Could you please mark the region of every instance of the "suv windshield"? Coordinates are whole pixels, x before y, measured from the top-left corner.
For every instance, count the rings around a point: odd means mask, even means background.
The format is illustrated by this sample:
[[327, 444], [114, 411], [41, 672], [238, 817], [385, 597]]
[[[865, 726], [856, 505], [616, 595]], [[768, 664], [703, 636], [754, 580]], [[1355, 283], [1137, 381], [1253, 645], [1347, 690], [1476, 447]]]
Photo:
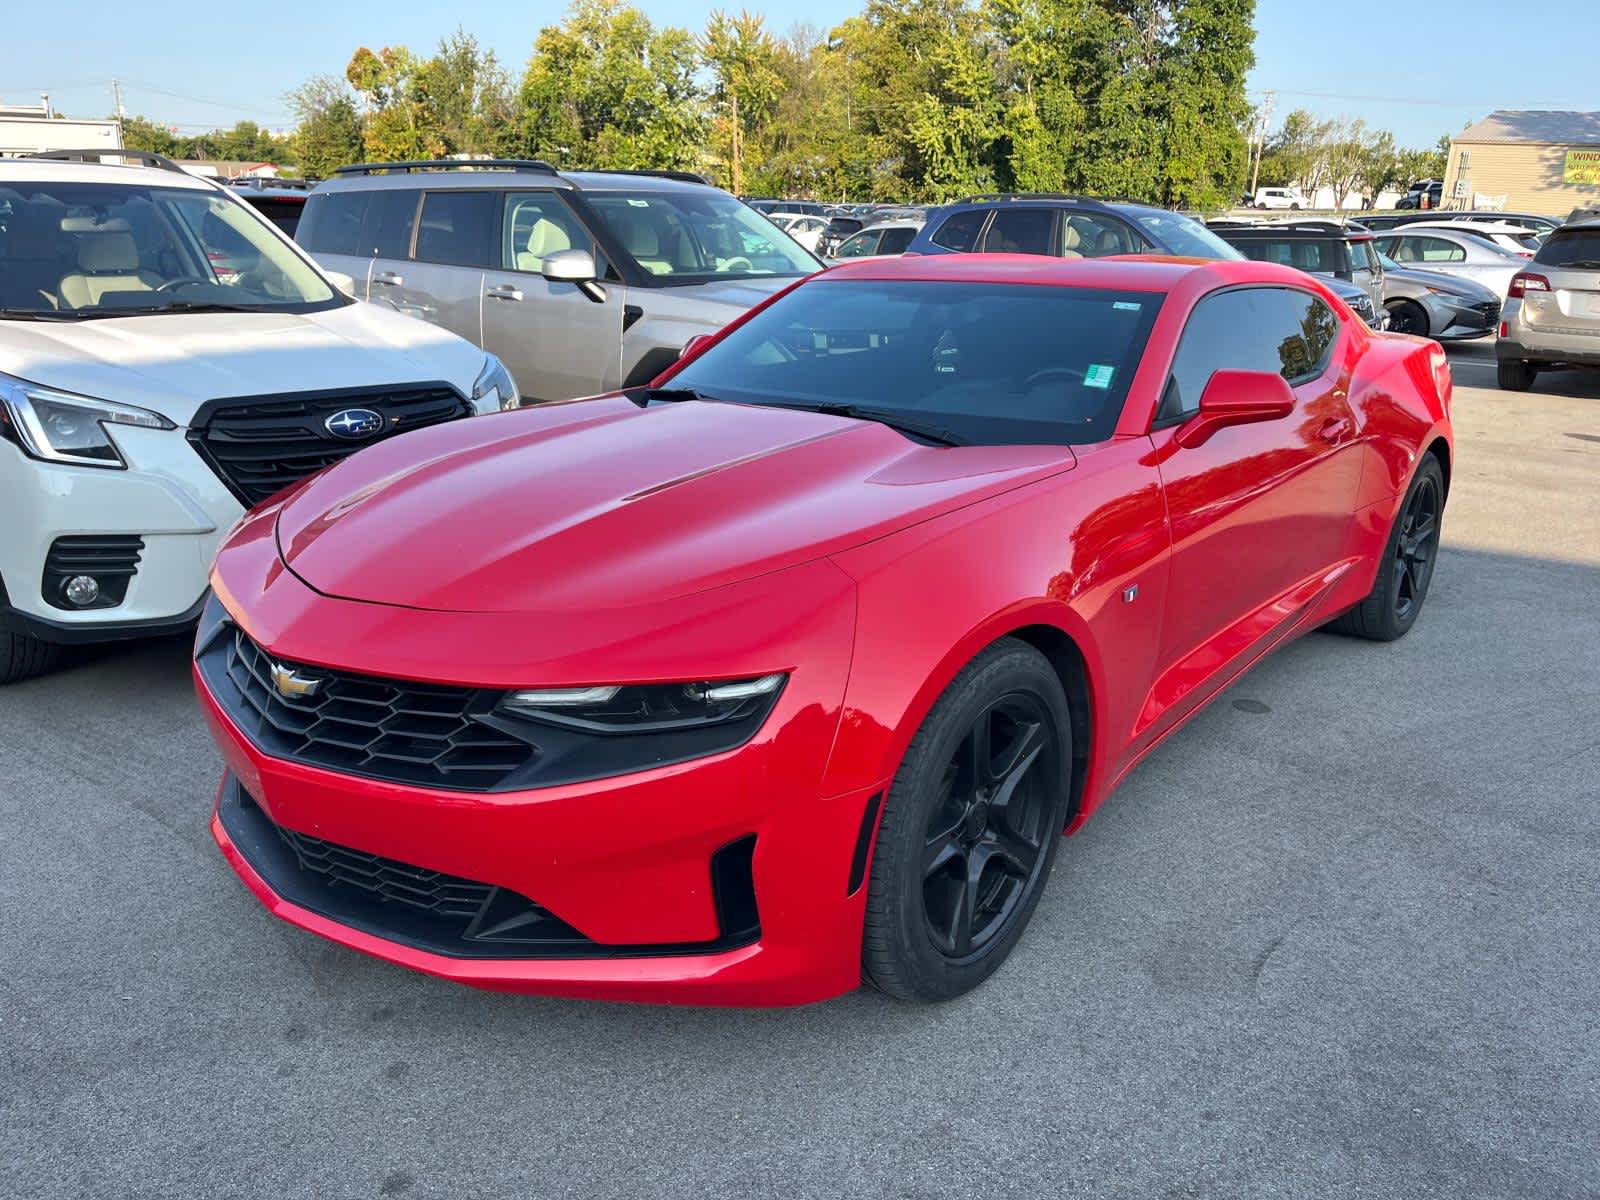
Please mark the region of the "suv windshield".
[[241, 201], [213, 190], [74, 182], [0, 183], [0, 318], [70, 320], [204, 309], [308, 312], [344, 303], [331, 286]]
[[1159, 245], [1166, 245], [1170, 254], [1192, 257], [1235, 260], [1244, 257], [1239, 251], [1200, 222], [1181, 213], [1130, 208], [1119, 210], [1132, 220]]
[[664, 284], [704, 282], [708, 279], [761, 275], [796, 276], [814, 273], [822, 265], [791, 238], [778, 231], [764, 216], [729, 195], [710, 191], [618, 193], [614, 192], [584, 193], [590, 205], [615, 238], [641, 269]]
[[931, 430], [958, 444], [1063, 444], [1101, 441], [1111, 437], [1163, 297], [1152, 293], [1011, 284], [852, 280], [824, 277], [790, 292], [751, 318], [673, 376], [667, 386], [711, 399], [785, 407], [859, 410], [859, 416]]
[[1551, 235], [1534, 256], [1533, 262], [1541, 265], [1555, 267], [1600, 268], [1600, 227], [1557, 231]]

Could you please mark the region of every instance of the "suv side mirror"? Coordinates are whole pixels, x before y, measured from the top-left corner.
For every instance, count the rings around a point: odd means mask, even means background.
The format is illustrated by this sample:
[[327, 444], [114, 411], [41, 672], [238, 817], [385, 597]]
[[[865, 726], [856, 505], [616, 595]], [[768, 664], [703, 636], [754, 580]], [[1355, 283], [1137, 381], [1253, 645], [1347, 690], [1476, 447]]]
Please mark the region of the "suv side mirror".
[[598, 303], [606, 299], [606, 291], [597, 281], [598, 269], [592, 252], [580, 249], [567, 249], [547, 256], [541, 261], [540, 274], [548, 281], [576, 284], [588, 298]]
[[1213, 373], [1202, 394], [1197, 412], [1177, 430], [1176, 439], [1179, 445], [1188, 448], [1199, 447], [1221, 428], [1284, 418], [1293, 412], [1295, 402], [1293, 393], [1284, 377], [1274, 372], [1222, 369]]

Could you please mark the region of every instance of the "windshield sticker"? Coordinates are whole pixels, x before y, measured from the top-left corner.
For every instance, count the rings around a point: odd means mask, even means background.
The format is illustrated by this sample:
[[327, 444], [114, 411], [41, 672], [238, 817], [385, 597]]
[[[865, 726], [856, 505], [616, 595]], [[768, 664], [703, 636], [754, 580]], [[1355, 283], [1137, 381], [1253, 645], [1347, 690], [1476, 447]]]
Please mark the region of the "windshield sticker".
[[1102, 364], [1091, 364], [1085, 372], [1084, 387], [1105, 389], [1110, 387], [1114, 374], [1115, 369], [1112, 365]]
[[1114, 310], [1138, 312], [1142, 310], [1142, 305], [1135, 302], [1114, 302]]
[[634, 198], [630, 198], [626, 200], [630, 207], [645, 208], [649, 207], [649, 201]]

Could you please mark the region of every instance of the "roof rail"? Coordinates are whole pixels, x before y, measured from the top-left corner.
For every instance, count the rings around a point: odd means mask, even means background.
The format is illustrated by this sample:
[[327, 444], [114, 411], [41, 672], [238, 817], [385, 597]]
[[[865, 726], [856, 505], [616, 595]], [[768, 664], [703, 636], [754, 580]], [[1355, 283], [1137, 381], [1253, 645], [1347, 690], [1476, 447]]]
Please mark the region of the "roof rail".
[[315, 186], [315, 180], [298, 178], [261, 177], [246, 175], [232, 177], [227, 181], [230, 186], [239, 187], [257, 187], [264, 189], [308, 190]]
[[980, 203], [1002, 201], [1054, 200], [1086, 201], [1093, 203], [1104, 203], [1107, 199], [1071, 193], [1057, 192], [1026, 192], [1022, 193], [989, 193], [969, 195], [958, 200], [953, 203]]
[[150, 167], [187, 174], [181, 166], [166, 156], [154, 152], [129, 149], [98, 149], [70, 149], [46, 150], [22, 156], [26, 160], [36, 160], [96, 163], [104, 165], [127, 165], [102, 163], [105, 158], [119, 158]]
[[657, 169], [614, 169], [596, 168], [593, 173], [601, 174], [648, 177], [655, 177], [684, 182], [701, 184], [711, 186], [711, 180], [705, 175], [685, 170]]
[[334, 168], [335, 175], [368, 175], [380, 172], [410, 172], [422, 170], [464, 170], [487, 169], [535, 172], [549, 174], [558, 174], [557, 167], [543, 160], [529, 159], [436, 159], [387, 162], [358, 163]]

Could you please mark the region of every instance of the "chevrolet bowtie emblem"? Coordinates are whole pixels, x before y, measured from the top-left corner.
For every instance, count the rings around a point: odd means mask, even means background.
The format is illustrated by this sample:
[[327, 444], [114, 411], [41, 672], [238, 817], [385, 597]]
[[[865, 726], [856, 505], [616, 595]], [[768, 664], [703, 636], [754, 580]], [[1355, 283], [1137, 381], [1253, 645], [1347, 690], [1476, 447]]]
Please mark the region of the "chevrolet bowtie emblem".
[[273, 663], [270, 670], [270, 678], [275, 689], [282, 698], [290, 700], [304, 699], [314, 696], [322, 684], [322, 679], [299, 674], [293, 667]]

